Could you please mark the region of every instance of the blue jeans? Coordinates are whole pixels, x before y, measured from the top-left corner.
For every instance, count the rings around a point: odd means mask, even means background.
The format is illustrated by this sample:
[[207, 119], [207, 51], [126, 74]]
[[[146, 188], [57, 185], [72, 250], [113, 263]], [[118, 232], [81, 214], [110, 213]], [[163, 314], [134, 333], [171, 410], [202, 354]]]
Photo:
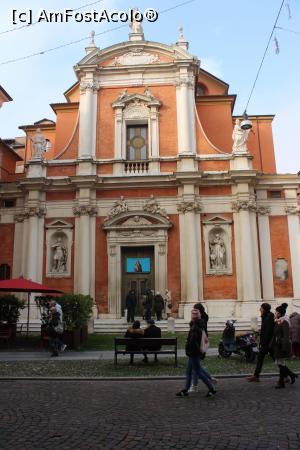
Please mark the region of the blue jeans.
[[214, 389], [212, 384], [211, 382], [211, 378], [207, 371], [201, 367], [200, 361], [200, 357], [188, 357], [188, 363], [186, 371], [186, 382], [185, 389], [188, 390], [190, 389], [192, 379], [192, 375], [194, 372], [197, 376], [198, 379], [199, 377], [210, 390]]
[[[199, 379], [198, 375], [196, 371], [193, 371], [192, 374], [192, 384], [195, 386], [199, 385], [198, 384], [198, 379]], [[200, 362], [200, 366], [202, 370], [202, 371], [211, 382], [212, 380], [212, 378], [210, 374], [205, 368], [201, 366], [201, 364]]]

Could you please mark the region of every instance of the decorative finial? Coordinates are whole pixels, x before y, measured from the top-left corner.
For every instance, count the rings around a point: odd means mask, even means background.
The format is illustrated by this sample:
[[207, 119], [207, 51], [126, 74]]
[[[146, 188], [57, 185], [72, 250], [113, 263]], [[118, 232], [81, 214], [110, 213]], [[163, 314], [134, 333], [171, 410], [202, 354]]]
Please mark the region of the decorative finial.
[[90, 41], [89, 46], [95, 46], [95, 40], [94, 42], [95, 35], [95, 31], [92, 30], [90, 34]]
[[88, 54], [92, 52], [96, 48], [95, 39], [94, 41], [95, 35], [95, 31], [91, 31], [90, 34], [90, 40], [87, 47], [86, 48], [86, 53]]
[[184, 35], [184, 31], [183, 26], [180, 26], [179, 29], [179, 40], [183, 40], [185, 41]]
[[183, 26], [180, 26], [178, 30], [179, 30], [179, 38], [176, 44], [176, 45], [185, 49], [186, 50], [188, 50], [189, 44], [188, 42], [184, 36], [184, 31]]

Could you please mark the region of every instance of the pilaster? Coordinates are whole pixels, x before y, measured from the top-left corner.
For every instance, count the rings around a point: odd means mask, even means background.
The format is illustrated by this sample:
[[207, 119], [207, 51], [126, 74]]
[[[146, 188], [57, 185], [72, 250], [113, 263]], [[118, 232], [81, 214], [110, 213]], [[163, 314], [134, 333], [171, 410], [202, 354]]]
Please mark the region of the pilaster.
[[285, 190], [285, 198], [288, 203], [285, 209], [287, 215], [288, 223], [289, 240], [290, 246], [291, 262], [292, 270], [293, 288], [294, 300], [300, 300], [300, 232], [299, 215], [300, 209], [297, 203], [297, 189], [291, 190]]

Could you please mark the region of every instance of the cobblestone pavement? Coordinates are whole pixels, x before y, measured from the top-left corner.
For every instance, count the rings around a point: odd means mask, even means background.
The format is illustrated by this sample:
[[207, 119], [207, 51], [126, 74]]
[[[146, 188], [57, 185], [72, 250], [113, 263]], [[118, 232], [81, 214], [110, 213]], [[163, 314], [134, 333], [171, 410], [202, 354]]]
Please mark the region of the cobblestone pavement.
[[266, 378], [259, 383], [251, 384], [242, 379], [228, 379], [218, 381], [218, 394], [213, 398], [205, 398], [206, 390], [201, 385], [201, 391], [186, 398], [176, 398], [174, 394], [182, 387], [181, 381], [102, 381], [64, 382], [28, 381], [0, 382], [0, 449], [5, 450], [89, 450], [104, 449], [161, 450], [178, 449], [183, 450], [244, 449], [251, 450], [300, 449], [300, 381], [281, 390], [274, 390], [275, 378]]

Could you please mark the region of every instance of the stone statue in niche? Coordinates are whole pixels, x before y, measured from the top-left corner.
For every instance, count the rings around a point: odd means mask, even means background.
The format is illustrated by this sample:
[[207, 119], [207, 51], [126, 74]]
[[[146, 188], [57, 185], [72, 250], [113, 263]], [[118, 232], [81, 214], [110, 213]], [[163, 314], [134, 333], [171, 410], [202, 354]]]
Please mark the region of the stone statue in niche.
[[34, 152], [34, 158], [37, 159], [41, 159], [44, 152], [46, 152], [47, 148], [47, 141], [39, 128], [36, 131], [36, 132], [31, 140], [33, 144]]
[[63, 239], [59, 237], [56, 241], [51, 247], [54, 251], [53, 251], [52, 272], [55, 273], [63, 273], [67, 271], [67, 262], [68, 254], [67, 249], [62, 240]]
[[210, 263], [211, 269], [218, 270], [226, 269], [226, 249], [224, 241], [218, 232], [210, 242], [209, 244], [210, 254], [209, 259], [210, 257]]
[[277, 259], [275, 263], [275, 278], [281, 280], [287, 280], [288, 278], [288, 264], [286, 260], [282, 258], [278, 259]]
[[248, 153], [247, 141], [249, 136], [250, 130], [243, 130], [240, 126], [240, 120], [236, 118], [235, 125], [232, 136], [233, 141], [233, 145], [232, 149], [234, 154], [243, 154]]

